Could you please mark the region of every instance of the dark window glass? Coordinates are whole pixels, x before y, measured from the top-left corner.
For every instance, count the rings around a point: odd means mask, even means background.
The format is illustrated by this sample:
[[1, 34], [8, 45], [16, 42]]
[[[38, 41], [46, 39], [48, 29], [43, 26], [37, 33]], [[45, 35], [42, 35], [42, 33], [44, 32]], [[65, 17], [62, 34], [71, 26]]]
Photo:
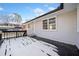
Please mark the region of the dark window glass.
[[48, 29], [47, 26], [47, 20], [43, 20], [43, 29]]
[[56, 21], [55, 16], [54, 18], [50, 18], [49, 21], [49, 29], [56, 29]]
[[30, 24], [28, 24], [28, 28], [30, 28]]

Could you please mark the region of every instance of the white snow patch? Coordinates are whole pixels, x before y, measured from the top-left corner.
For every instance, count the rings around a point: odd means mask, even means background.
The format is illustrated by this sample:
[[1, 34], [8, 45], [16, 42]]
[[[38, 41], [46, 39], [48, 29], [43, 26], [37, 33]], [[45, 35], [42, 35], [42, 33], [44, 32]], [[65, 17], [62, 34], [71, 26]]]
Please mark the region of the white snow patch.
[[[55, 51], [57, 51], [57, 47], [48, 43], [42, 41], [39, 41], [33, 38], [30, 38], [30, 37], [19, 37], [19, 38], [8, 39], [8, 40], [6, 38], [2, 44], [0, 48], [0, 54], [1, 56], [5, 56], [6, 55], [6, 56], [10, 56], [11, 55], [11, 56], [47, 56], [47, 55], [51, 55], [51, 56], [58, 56], [58, 54]], [[7, 50], [7, 52], [4, 51]], [[53, 51], [54, 50], [54, 51]]]

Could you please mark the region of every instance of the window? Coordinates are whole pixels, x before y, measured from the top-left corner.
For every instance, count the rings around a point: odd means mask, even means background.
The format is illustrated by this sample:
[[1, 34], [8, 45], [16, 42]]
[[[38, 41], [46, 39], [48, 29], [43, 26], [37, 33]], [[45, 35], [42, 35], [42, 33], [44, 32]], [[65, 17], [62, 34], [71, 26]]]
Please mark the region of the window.
[[43, 29], [47, 29], [47, 20], [43, 20]]
[[56, 29], [56, 22], [55, 17], [50, 19], [49, 20], [49, 29]]
[[55, 18], [51, 18], [47, 20], [43, 20], [43, 29], [47, 29], [51, 30], [52, 29], [56, 29], [56, 18], [54, 17]]
[[28, 28], [30, 28], [30, 24], [28, 24]]

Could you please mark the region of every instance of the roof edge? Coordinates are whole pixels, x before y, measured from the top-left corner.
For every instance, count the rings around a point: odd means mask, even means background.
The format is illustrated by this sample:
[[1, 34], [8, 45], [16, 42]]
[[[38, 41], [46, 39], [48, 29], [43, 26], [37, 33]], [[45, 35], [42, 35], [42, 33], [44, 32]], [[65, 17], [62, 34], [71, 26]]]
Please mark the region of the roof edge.
[[62, 2], [59, 7], [55, 9], [44, 14], [34, 18], [22, 24], [24, 24], [30, 22], [41, 17], [45, 16], [45, 15], [53, 13], [60, 10], [64, 8], [64, 6]]

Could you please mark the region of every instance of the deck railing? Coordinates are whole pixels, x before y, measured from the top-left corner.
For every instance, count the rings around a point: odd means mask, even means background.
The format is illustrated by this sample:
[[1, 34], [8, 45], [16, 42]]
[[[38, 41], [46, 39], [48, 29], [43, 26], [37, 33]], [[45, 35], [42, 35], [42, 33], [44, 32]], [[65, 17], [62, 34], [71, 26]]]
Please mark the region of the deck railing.
[[15, 38], [25, 36], [27, 35], [27, 31], [25, 30], [20, 30], [18, 31], [2, 31], [2, 34], [0, 34], [1, 39], [2, 39]]

